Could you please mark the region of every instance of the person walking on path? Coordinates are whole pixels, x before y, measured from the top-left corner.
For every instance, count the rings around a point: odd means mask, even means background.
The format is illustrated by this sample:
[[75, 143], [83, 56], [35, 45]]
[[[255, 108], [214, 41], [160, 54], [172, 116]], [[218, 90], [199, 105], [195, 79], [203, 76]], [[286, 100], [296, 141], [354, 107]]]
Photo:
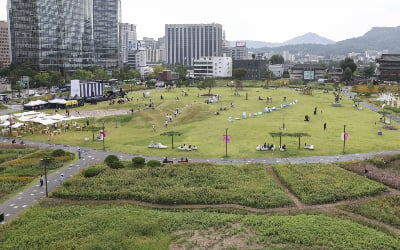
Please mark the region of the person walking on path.
[[82, 149], [78, 148], [78, 156], [80, 160], [81, 158], [81, 150]]
[[42, 187], [44, 182], [43, 176], [41, 174], [40, 179], [40, 187]]
[[64, 180], [64, 174], [61, 174], [59, 178], [59, 183], [62, 184]]
[[325, 122], [323, 126], [325, 132], [327, 129], [327, 123]]
[[155, 125], [156, 124], [152, 124], [152, 128], [153, 132], [156, 132]]

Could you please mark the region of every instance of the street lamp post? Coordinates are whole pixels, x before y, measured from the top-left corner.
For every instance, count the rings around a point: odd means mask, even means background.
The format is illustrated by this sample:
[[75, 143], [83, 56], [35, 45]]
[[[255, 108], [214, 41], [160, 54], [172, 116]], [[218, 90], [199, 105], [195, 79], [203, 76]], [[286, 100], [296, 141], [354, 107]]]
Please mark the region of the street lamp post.
[[228, 128], [226, 128], [226, 134], [225, 138], [226, 146], [226, 159], [228, 156]]
[[102, 135], [103, 143], [103, 150], [105, 150], [105, 129], [104, 120], [102, 123], [102, 131], [103, 137]]
[[47, 174], [47, 164], [49, 163], [50, 159], [51, 158], [46, 158], [48, 157], [41, 159], [41, 161], [44, 167], [45, 181], [45, 185], [46, 197], [48, 197], [48, 189]]

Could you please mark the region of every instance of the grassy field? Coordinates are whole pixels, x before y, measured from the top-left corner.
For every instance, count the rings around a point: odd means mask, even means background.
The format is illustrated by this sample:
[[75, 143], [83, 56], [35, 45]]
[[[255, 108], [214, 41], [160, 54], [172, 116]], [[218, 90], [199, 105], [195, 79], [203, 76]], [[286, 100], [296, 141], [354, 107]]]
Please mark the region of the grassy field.
[[[225, 144], [222, 139], [228, 128], [228, 133], [231, 137], [231, 141], [228, 145], [228, 157], [235, 158], [312, 156], [317, 155], [334, 155], [343, 153], [343, 142], [340, 137], [345, 125], [350, 137], [345, 146], [345, 153], [356, 153], [381, 151], [398, 149], [397, 140], [390, 140], [399, 136], [399, 131], [393, 130], [383, 130], [383, 136], [376, 135], [380, 128], [379, 119], [380, 115], [368, 110], [358, 110], [352, 107], [353, 102], [345, 98], [341, 102], [343, 107], [333, 107], [334, 94], [315, 91], [312, 96], [304, 95], [292, 89], [275, 89], [247, 88], [238, 92], [240, 96], [235, 96], [235, 88], [220, 88], [212, 89], [212, 93], [222, 95], [218, 103], [206, 104], [205, 99], [196, 95], [209, 92], [192, 88], [190, 89], [157, 90], [151, 91], [150, 98], [143, 98], [143, 93], [148, 91], [135, 92], [129, 95], [134, 100], [124, 104], [117, 104], [111, 105], [107, 102], [82, 107], [76, 110], [94, 109], [136, 109], [135, 113], [122, 116], [111, 116], [100, 119], [90, 119], [90, 123], [101, 127], [104, 120], [107, 133], [105, 144], [106, 150], [146, 155], [166, 156], [198, 158], [214, 158], [225, 157]], [[92, 138], [92, 131], [75, 131], [71, 130], [53, 137], [52, 142], [69, 144], [102, 149], [104, 144], [99, 141], [93, 141], [85, 142], [84, 138]], [[301, 138], [299, 150], [299, 140], [295, 137], [282, 137], [282, 144], [286, 144], [288, 150], [284, 152], [256, 151], [257, 144], [272, 143], [278, 146], [280, 142], [280, 137], [271, 137], [270, 132], [282, 132], [283, 122], [287, 133], [307, 133], [312, 136]], [[293, 102], [298, 99], [298, 104], [289, 106], [280, 110], [255, 116], [253, 114], [263, 111], [265, 107], [279, 107], [287, 102]], [[166, 129], [165, 124], [166, 114], [174, 114], [177, 107], [181, 110], [181, 114], [172, 120]], [[199, 146], [197, 151], [180, 151], [175, 148], [182, 144]], [[183, 135], [174, 137], [174, 150], [171, 146], [171, 137], [159, 135], [169, 131], [177, 131]], [[27, 139], [47, 141], [49, 136], [40, 134], [26, 134]], [[168, 149], [153, 149], [147, 147], [150, 141], [159, 142], [168, 146]], [[303, 149], [303, 143], [312, 144], [316, 147], [314, 151]], [[243, 111], [253, 116], [246, 119], [234, 120], [242, 117]], [[272, 97], [272, 103], [258, 100], [259, 96], [263, 98]], [[154, 103], [156, 108], [144, 110], [144, 105]], [[310, 122], [304, 122], [305, 114], [311, 117]], [[327, 131], [323, 129], [323, 123], [327, 123]], [[155, 124], [156, 132], [152, 132], [152, 124]], [[86, 118], [79, 122], [81, 126], [85, 123]], [[187, 92], [189, 96], [182, 96], [183, 91]], [[228, 121], [229, 116], [233, 118], [232, 122]], [[317, 106], [316, 115], [312, 114]], [[218, 111], [221, 115], [213, 115]], [[282, 101], [285, 96], [287, 101]], [[164, 99], [159, 98], [163, 95]]]
[[9, 249], [155, 249], [168, 249], [172, 246], [176, 249], [208, 249], [213, 245], [223, 249], [357, 249], [398, 249], [400, 242], [399, 238], [394, 237], [359, 224], [345, 220], [319, 215], [273, 216], [260, 216], [225, 214], [198, 211], [186, 212], [170, 212], [145, 209], [124, 203], [108, 204], [86, 204], [70, 202], [48, 201], [40, 203], [32, 208], [22, 217], [11, 222], [9, 226], [0, 228], [0, 244], [4, 250]]
[[156, 168], [148, 168], [136, 170], [117, 170], [99, 166], [104, 169], [100, 175], [90, 178], [86, 178], [81, 174], [66, 182], [63, 186], [52, 193], [52, 197], [81, 200], [102, 200], [131, 199], [153, 203], [173, 205], [180, 204], [236, 204], [258, 208], [285, 207], [293, 204], [289, 197], [285, 194], [261, 164], [254, 164], [238, 166], [218, 166], [201, 163], [186, 163]]
[[372, 181], [364, 177], [339, 168], [334, 166], [321, 164], [302, 164], [290, 165], [286, 164], [284, 165], [274, 165], [273, 168], [284, 184], [298, 197], [306, 204], [318, 204], [335, 202], [347, 199], [379, 194], [388, 189], [378, 182]]

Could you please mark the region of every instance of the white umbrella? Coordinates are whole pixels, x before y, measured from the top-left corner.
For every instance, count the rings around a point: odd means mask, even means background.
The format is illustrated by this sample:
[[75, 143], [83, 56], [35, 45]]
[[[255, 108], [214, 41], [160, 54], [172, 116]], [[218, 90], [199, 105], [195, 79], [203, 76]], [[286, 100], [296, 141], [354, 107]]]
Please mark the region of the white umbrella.
[[5, 121], [4, 123], [0, 124], [0, 126], [5, 127], [10, 125], [10, 121]]
[[56, 115], [52, 115], [45, 118], [47, 118], [55, 120], [61, 120], [67, 117], [65, 115], [55, 114]]
[[18, 120], [23, 122], [30, 121], [36, 117], [28, 116], [22, 116], [18, 118], [15, 119], [19, 119]]
[[11, 124], [11, 128], [20, 128], [18, 127], [25, 125], [22, 123], [16, 122], [18, 123], [16, 123], [12, 125]]

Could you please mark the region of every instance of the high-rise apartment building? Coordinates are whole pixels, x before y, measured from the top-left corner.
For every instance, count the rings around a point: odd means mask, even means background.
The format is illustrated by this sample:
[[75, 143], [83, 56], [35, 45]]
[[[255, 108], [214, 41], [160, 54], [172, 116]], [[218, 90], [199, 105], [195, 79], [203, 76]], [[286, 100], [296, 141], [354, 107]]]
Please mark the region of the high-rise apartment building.
[[132, 42], [137, 40], [136, 25], [127, 23], [121, 23], [120, 26], [120, 41], [121, 53], [121, 57], [122, 63], [126, 64], [128, 61], [128, 41]]
[[205, 57], [222, 56], [223, 34], [222, 25], [214, 23], [210, 24], [165, 24], [165, 42], [167, 58], [167, 63], [173, 65], [183, 64], [184, 65], [193, 65], [193, 60]]
[[0, 21], [0, 68], [5, 67], [7, 67], [10, 63], [9, 46], [8, 23], [4, 21]]
[[66, 75], [78, 68], [87, 68], [93, 66], [98, 66], [106, 69], [117, 68], [119, 61], [119, 23], [120, 17], [119, 0], [35, 0], [8, 0], [8, 17], [9, 21], [11, 46], [11, 61], [18, 64], [26, 62], [30, 62], [37, 66], [40, 71], [59, 71]]

